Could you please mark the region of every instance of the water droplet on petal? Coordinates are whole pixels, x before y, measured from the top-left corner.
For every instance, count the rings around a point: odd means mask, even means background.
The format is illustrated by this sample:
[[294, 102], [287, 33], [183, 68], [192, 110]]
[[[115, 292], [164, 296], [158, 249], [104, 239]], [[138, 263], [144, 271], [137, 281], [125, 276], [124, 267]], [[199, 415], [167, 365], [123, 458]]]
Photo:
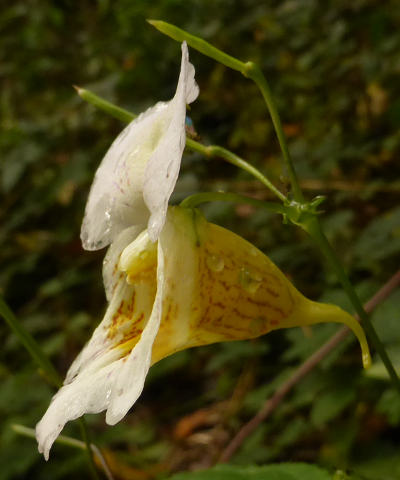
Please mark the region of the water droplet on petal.
[[247, 269], [242, 267], [239, 274], [239, 281], [243, 288], [251, 294], [255, 294], [260, 286], [262, 282], [262, 278], [260, 274], [256, 272], [252, 272]]
[[252, 256], [254, 257], [258, 255], [259, 254], [259, 250], [256, 247], [252, 246], [251, 245], [251, 249], [250, 247], [248, 253]]
[[222, 257], [215, 255], [208, 255], [206, 259], [206, 263], [209, 269], [215, 272], [221, 272], [224, 268], [224, 261]]
[[108, 389], [106, 393], [106, 401], [108, 401], [110, 399], [112, 391], [111, 389]]

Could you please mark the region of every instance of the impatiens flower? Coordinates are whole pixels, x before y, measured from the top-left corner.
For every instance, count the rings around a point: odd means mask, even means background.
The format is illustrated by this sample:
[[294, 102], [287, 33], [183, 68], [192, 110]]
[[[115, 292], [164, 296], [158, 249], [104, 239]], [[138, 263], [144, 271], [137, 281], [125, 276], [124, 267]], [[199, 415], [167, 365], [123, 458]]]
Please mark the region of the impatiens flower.
[[164, 223], [169, 200], [177, 179], [186, 138], [185, 129], [186, 104], [193, 102], [198, 96], [199, 90], [194, 78], [195, 71], [193, 65], [189, 62], [187, 44], [183, 42], [181, 68], [175, 97], [168, 102], [159, 102], [134, 119], [120, 134], [111, 146], [97, 171], [88, 200], [81, 232], [83, 247], [88, 250], [96, 250], [111, 244], [123, 230], [134, 225], [148, 224], [148, 234], [153, 242], [158, 238]]
[[326, 322], [342, 322], [352, 329], [360, 341], [365, 365], [369, 362], [369, 354], [364, 332], [356, 320], [337, 306], [313, 302], [305, 298], [263, 253], [234, 233], [206, 221], [198, 210], [171, 207], [157, 243], [151, 241], [149, 228], [138, 235], [138, 227], [132, 227], [120, 233], [108, 251], [104, 271], [105, 284], [110, 300], [105, 316], [88, 343], [69, 370], [64, 385], [54, 397], [46, 413], [36, 428], [40, 451], [48, 458], [50, 448], [66, 423], [86, 413], [95, 413], [106, 410], [106, 422], [112, 425], [121, 420], [140, 395], [150, 366], [163, 358], [183, 349], [218, 342], [254, 338], [276, 329]]

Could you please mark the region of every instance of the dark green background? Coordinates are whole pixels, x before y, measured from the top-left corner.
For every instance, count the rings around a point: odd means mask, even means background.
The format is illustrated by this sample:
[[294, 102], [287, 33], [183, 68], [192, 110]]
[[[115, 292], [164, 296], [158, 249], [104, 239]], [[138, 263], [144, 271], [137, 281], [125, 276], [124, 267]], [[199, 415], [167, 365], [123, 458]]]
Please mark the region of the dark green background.
[[[400, 11], [397, 1], [360, 0], [319, 2], [315, 0], [255, 1], [250, 0], [62, 1], [15, 0], [0, 10], [0, 108], [1, 114], [0, 291], [63, 375], [104, 313], [105, 301], [101, 279], [102, 252], [83, 252], [78, 233], [94, 169], [123, 125], [81, 101], [71, 86], [77, 84], [137, 113], [159, 100], [169, 100], [175, 91], [180, 59], [179, 45], [154, 30], [144, 18], [164, 19], [202, 37], [240, 59], [257, 61], [271, 83], [289, 141], [289, 147], [308, 199], [318, 194], [327, 195], [323, 224], [362, 298], [367, 299], [396, 271], [400, 258], [399, 155], [400, 133]], [[274, 333], [255, 341], [218, 345], [179, 353], [152, 368], [144, 393], [131, 414], [115, 427], [106, 427], [102, 414], [88, 418], [96, 442], [112, 451], [111, 463], [121, 479], [141, 479], [209, 465], [239, 426], [257, 412], [263, 402], [290, 371], [318, 347], [338, 327], [327, 325], [304, 332], [298, 329]], [[231, 461], [243, 465], [285, 461], [312, 461], [333, 470], [340, 467], [370, 480], [400, 479], [400, 399], [385, 379], [362, 373], [358, 346], [352, 339], [305, 379], [266, 423], [247, 442]], [[33, 427], [45, 411], [53, 392], [5, 323], [1, 326], [0, 387], [0, 479], [87, 478], [85, 458], [79, 451], [55, 445], [48, 465], [37, 453], [35, 441], [18, 436], [9, 428], [13, 422]], [[253, 83], [191, 50], [201, 92], [190, 113], [202, 142], [225, 145], [259, 167], [282, 189], [289, 188], [281, 169], [279, 150], [266, 109]], [[282, 224], [279, 217], [246, 208], [214, 204], [205, 209], [208, 218], [239, 233], [264, 250], [307, 296], [349, 306], [335, 277], [303, 232]], [[194, 153], [184, 157], [174, 202], [195, 191], [224, 189], [268, 199], [269, 195], [255, 180], [218, 160], [207, 160]], [[399, 292], [377, 310], [373, 321], [395, 360], [400, 360]], [[179, 419], [206, 407], [205, 422], [182, 440], [173, 433]], [[64, 434], [79, 437], [77, 425], [68, 425]]]

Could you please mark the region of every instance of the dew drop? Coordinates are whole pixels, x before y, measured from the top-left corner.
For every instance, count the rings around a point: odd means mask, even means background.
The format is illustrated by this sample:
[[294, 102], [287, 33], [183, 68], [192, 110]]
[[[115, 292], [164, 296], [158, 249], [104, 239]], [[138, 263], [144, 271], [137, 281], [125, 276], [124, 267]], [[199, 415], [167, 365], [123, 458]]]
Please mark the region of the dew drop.
[[222, 257], [215, 255], [210, 255], [206, 257], [206, 262], [209, 269], [215, 272], [221, 272], [224, 268], [224, 261]]
[[249, 247], [248, 253], [252, 256], [254, 257], [258, 255], [259, 251], [253, 246], [252, 245], [250, 249]]
[[371, 359], [369, 351], [362, 353], [362, 359], [364, 368], [366, 369], [370, 367], [371, 365]]
[[262, 279], [261, 275], [256, 272], [252, 272], [244, 267], [242, 267], [239, 274], [239, 281], [243, 288], [251, 294], [255, 294], [262, 283]]

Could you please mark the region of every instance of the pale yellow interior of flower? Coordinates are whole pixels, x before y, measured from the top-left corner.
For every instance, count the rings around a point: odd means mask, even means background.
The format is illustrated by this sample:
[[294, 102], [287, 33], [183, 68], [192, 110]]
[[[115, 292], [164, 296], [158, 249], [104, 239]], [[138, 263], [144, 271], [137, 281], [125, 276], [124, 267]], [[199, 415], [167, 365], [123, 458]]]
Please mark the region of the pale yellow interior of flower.
[[156, 292], [156, 266], [157, 252], [149, 252], [136, 262], [136, 269], [129, 274], [126, 280], [133, 286], [132, 293], [128, 299], [122, 299], [113, 316], [111, 325], [108, 331], [108, 337], [115, 341], [114, 347], [119, 348], [123, 350], [122, 356], [130, 352], [139, 340], [142, 332], [150, 316], [153, 305]]

